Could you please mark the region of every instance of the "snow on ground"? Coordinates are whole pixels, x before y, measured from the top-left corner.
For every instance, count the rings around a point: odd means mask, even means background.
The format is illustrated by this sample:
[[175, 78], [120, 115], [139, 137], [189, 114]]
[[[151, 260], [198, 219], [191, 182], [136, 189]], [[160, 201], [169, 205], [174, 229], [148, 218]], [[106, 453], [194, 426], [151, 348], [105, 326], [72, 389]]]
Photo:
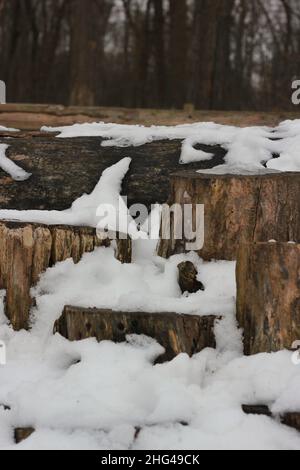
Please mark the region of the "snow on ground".
[[298, 149], [300, 144], [300, 120], [282, 122], [277, 128], [261, 127], [254, 127], [242, 128], [211, 123], [199, 123], [174, 126], [155, 126], [147, 127], [135, 125], [128, 125], [97, 123], [79, 124], [57, 128], [43, 127], [42, 131], [59, 132], [59, 138], [66, 138], [84, 136], [104, 138], [102, 146], [117, 146], [121, 147], [138, 146], [164, 139], [178, 139], [183, 140], [180, 162], [184, 164], [200, 161], [210, 160], [214, 155], [196, 149], [195, 145], [199, 143], [209, 145], [219, 145], [228, 151], [225, 159], [225, 163], [209, 171], [217, 174], [232, 173], [259, 173], [268, 171], [300, 171], [300, 158]]
[[[183, 297], [178, 290], [176, 278], [176, 265], [185, 255], [174, 257], [164, 262], [149, 254], [149, 245], [144, 251], [140, 245], [133, 265], [122, 265], [114, 259], [112, 248], [99, 248], [96, 252], [85, 255], [77, 266], [70, 260], [59, 264], [47, 271], [34, 291], [38, 303], [33, 312], [33, 324], [30, 332], [14, 332], [4, 321], [0, 327], [0, 339], [7, 343], [8, 364], [0, 368], [0, 404], [11, 407], [11, 411], [0, 408], [0, 448], [41, 449], [240, 449], [300, 449], [300, 437], [298, 433], [266, 417], [245, 416], [241, 410], [241, 404], [269, 404], [278, 413], [286, 410], [288, 390], [294, 391], [299, 384], [300, 368], [292, 364], [290, 352], [285, 351], [272, 355], [264, 354], [247, 358], [242, 356], [241, 332], [236, 327], [234, 305], [235, 288], [234, 273], [235, 264], [230, 262], [204, 263], [193, 255], [192, 259], [197, 262], [199, 277], [206, 287], [206, 291]], [[149, 309], [204, 314], [208, 311], [224, 315], [224, 320], [216, 326], [217, 350], [207, 349], [191, 358], [183, 354], [169, 363], [153, 366], [153, 361], [162, 351], [162, 347], [150, 338], [130, 336], [125, 344], [99, 343], [92, 339], [72, 343], [52, 333], [53, 324], [66, 304], [129, 309]], [[35, 434], [18, 446], [13, 445], [13, 427], [32, 426], [37, 430]], [[135, 439], [136, 428], [142, 429]], [[297, 400], [298, 393], [288, 399]]]
[[0, 144], [0, 169], [1, 169], [10, 175], [14, 180], [19, 181], [24, 181], [30, 178], [31, 174], [30, 174], [21, 168], [12, 161], [7, 157], [6, 156], [6, 150], [7, 150], [9, 146], [4, 144]]

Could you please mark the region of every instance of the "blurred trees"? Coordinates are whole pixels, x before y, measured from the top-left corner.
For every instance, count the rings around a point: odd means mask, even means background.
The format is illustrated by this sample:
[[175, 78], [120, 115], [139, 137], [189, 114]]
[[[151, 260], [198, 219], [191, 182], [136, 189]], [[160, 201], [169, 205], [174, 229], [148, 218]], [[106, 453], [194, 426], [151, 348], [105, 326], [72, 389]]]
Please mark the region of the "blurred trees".
[[0, 0], [0, 78], [6, 81], [9, 101], [136, 107], [173, 107], [180, 108], [186, 103], [191, 103], [201, 109], [270, 109], [290, 107], [291, 85], [293, 79], [300, 78], [300, 0]]

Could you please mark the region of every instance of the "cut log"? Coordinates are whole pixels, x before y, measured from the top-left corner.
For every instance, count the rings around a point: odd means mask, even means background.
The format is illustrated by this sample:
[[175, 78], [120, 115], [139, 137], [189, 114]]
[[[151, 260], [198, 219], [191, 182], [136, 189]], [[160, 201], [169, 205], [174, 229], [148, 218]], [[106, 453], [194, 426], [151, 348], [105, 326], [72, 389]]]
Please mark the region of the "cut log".
[[14, 431], [14, 433], [15, 443], [18, 444], [27, 439], [35, 432], [35, 429], [31, 427], [27, 427], [29, 428], [16, 428]]
[[281, 416], [277, 416], [272, 414], [269, 407], [265, 405], [243, 405], [242, 408], [243, 412], [248, 415], [266, 416], [278, 420], [283, 424], [296, 430], [300, 432], [300, 413], [296, 412], [290, 413], [286, 413]]
[[[0, 222], [0, 289], [6, 289], [5, 310], [6, 314], [15, 330], [28, 328], [29, 316], [32, 300], [30, 294], [31, 287], [35, 285], [44, 271], [58, 262], [71, 258], [77, 263], [84, 253], [93, 251], [97, 246], [110, 246], [110, 241], [106, 237], [100, 238], [96, 235], [96, 230], [85, 227], [44, 226], [11, 222]], [[126, 240], [120, 240], [120, 252], [130, 253], [130, 241]]]
[[274, 352], [284, 349], [291, 349], [294, 342], [300, 339], [300, 245], [288, 243], [250, 243], [241, 245], [238, 256], [237, 269], [237, 316], [239, 324], [244, 330], [244, 344], [245, 354], [249, 355], [264, 352]]
[[[169, 204], [171, 207], [175, 203], [182, 205], [191, 203], [194, 209], [193, 225], [196, 226], [195, 208], [197, 204], [205, 204], [205, 239], [203, 249], [197, 250], [200, 256], [206, 260], [217, 259], [236, 260], [239, 243], [258, 241], [264, 242], [275, 239], [281, 242], [300, 241], [300, 173], [270, 173], [263, 175], [249, 175], [245, 176], [231, 175], [214, 175], [185, 171], [172, 176]], [[158, 250], [160, 256], [166, 257], [186, 251], [187, 237], [177, 240], [174, 236], [174, 217], [171, 217], [171, 239], [162, 239]]]
[[[0, 143], [9, 145], [6, 155], [18, 165], [33, 175], [25, 182], [15, 181], [0, 169], [0, 209], [6, 209], [29, 210], [33, 209], [44, 210], [67, 210], [77, 198], [81, 197], [83, 193], [91, 193], [98, 182], [103, 171], [129, 155], [132, 159], [130, 170], [124, 181], [123, 192], [128, 198], [128, 205], [137, 204], [144, 204], [150, 209], [152, 204], [165, 203], [169, 194], [170, 175], [180, 169], [181, 140], [153, 142], [139, 147], [122, 148], [101, 146], [103, 139], [95, 137], [87, 138], [73, 138], [61, 139], [52, 134], [13, 133], [7, 138], [0, 136]], [[224, 161], [225, 150], [217, 146], [211, 147], [199, 145], [201, 149], [215, 154], [215, 158], [211, 161], [186, 165], [190, 169], [209, 168]]]
[[144, 335], [156, 339], [166, 350], [165, 354], [159, 358], [159, 362], [163, 362], [171, 360], [180, 353], [186, 353], [191, 356], [208, 347], [215, 348], [215, 341], [214, 328], [216, 317], [212, 316], [205, 316], [205, 317], [167, 313], [119, 312], [101, 309], [87, 309], [78, 307], [66, 306], [61, 317], [56, 323], [54, 329], [54, 333], [60, 333], [62, 336], [71, 341], [76, 341], [94, 337], [99, 341], [108, 340], [115, 342], [122, 342], [126, 341], [126, 336], [131, 334]]

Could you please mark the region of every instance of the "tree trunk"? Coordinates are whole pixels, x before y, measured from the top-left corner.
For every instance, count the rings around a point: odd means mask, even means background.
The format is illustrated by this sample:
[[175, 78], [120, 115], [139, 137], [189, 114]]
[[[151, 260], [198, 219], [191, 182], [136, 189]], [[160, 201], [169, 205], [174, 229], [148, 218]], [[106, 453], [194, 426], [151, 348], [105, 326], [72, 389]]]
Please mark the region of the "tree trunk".
[[71, 83], [70, 104], [81, 106], [96, 106], [96, 100], [97, 90], [102, 79], [103, 71], [101, 68], [104, 52], [104, 39], [110, 14], [112, 7], [112, 2], [105, 0], [90, 0], [88, 3], [88, 12], [86, 2], [82, 0], [72, 0], [70, 11], [71, 11], [70, 25], [71, 27], [71, 48], [70, 52], [71, 70]]
[[201, 109], [210, 109], [212, 105], [214, 77], [216, 61], [216, 54], [218, 42], [218, 24], [222, 0], [195, 0], [195, 4], [192, 49], [191, 56], [191, 76], [189, 90], [189, 102], [193, 103], [197, 107]]
[[[185, 171], [172, 175], [171, 181], [171, 194], [169, 200], [170, 206], [176, 203], [180, 205], [191, 204], [195, 210], [197, 204], [205, 204], [205, 237], [203, 249], [198, 250], [200, 256], [207, 260], [215, 259], [236, 260], [239, 246], [242, 242], [265, 241], [275, 239], [281, 242], [300, 241], [300, 176], [296, 173], [271, 173], [263, 175], [246, 176], [230, 175], [215, 175]], [[171, 220], [171, 240], [162, 239], [159, 248], [159, 255], [165, 257], [185, 252], [187, 240], [185, 236], [178, 240], [174, 239], [174, 216]], [[196, 219], [194, 214], [193, 219], [193, 225], [196, 225]]]
[[[110, 242], [106, 237], [100, 238], [96, 235], [96, 230], [85, 227], [47, 226], [9, 222], [0, 222], [0, 289], [6, 289], [5, 312], [15, 331], [28, 328], [30, 311], [33, 301], [30, 294], [30, 289], [38, 282], [40, 275], [48, 268], [71, 257], [76, 264], [84, 253], [93, 251], [97, 246], [109, 246]], [[127, 251], [127, 240], [122, 240], [123, 245]]]
[[186, 83], [187, 53], [187, 36], [188, 18], [187, 20], [188, 10], [186, 0], [170, 0], [170, 31], [169, 54], [170, 61], [169, 78], [170, 89], [169, 90], [169, 101], [171, 106], [179, 108], [182, 108], [185, 102], [186, 94]]
[[71, 341], [76, 341], [93, 337], [100, 341], [106, 340], [116, 342], [125, 342], [127, 335], [133, 334], [144, 335], [156, 339], [167, 351], [159, 358], [159, 362], [163, 362], [171, 360], [180, 353], [186, 353], [192, 356], [207, 347], [215, 348], [215, 343], [214, 328], [216, 317], [212, 316], [200, 317], [201, 316], [182, 315], [170, 313], [154, 313], [132, 312], [116, 312], [109, 310], [86, 309], [78, 307], [66, 306], [61, 317], [56, 323], [53, 331], [59, 333], [64, 337]]
[[244, 330], [244, 346], [246, 355], [250, 355], [265, 352], [274, 352], [284, 349], [291, 349], [294, 342], [300, 339], [300, 287], [299, 283], [300, 269], [300, 244], [268, 242], [270, 243], [251, 243], [241, 245], [238, 256], [237, 271], [237, 318], [240, 325]]

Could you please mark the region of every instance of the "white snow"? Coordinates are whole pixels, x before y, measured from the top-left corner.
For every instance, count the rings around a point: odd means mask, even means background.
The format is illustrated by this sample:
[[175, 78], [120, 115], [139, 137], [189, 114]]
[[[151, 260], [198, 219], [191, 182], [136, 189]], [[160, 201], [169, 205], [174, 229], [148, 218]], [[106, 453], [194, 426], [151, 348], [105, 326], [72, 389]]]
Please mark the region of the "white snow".
[[196, 143], [208, 145], [221, 145], [227, 152], [225, 164], [208, 171], [219, 174], [230, 173], [258, 173], [267, 172], [266, 168], [271, 171], [300, 171], [300, 158], [298, 149], [300, 144], [300, 120], [282, 122], [277, 128], [263, 127], [250, 127], [244, 128], [208, 123], [199, 123], [174, 126], [156, 126], [146, 127], [142, 126], [98, 123], [78, 124], [71, 126], [53, 128], [44, 126], [42, 130], [52, 132], [60, 132], [59, 138], [66, 138], [83, 136], [98, 137], [106, 139], [102, 142], [102, 146], [116, 146], [121, 147], [138, 146], [164, 139], [178, 139], [183, 140], [180, 162], [184, 164], [201, 161], [210, 160], [214, 154], [194, 149]]
[[[167, 260], [156, 257], [155, 252], [157, 239], [133, 241], [133, 263], [125, 266], [114, 258], [113, 248], [102, 248], [85, 255], [77, 265], [70, 259], [46, 271], [32, 292], [37, 304], [31, 311], [31, 331], [13, 332], [4, 315], [5, 292], [0, 290], [0, 340], [7, 344], [7, 364], [0, 367], [0, 449], [100, 449], [116, 450], [161, 449], [165, 450], [200, 449], [241, 449], [300, 450], [300, 434], [267, 417], [244, 415], [241, 404], [266, 404], [277, 415], [290, 411], [299, 411], [300, 366], [294, 364], [289, 351], [245, 357], [242, 352], [242, 332], [238, 329], [235, 314], [236, 293], [235, 263], [226, 261], [204, 262], [195, 253], [174, 256]], [[122, 344], [107, 342], [98, 343], [93, 339], [73, 343], [53, 333], [53, 326], [66, 304], [128, 311], [171, 312], [222, 317], [215, 325], [217, 349], [207, 349], [191, 358], [184, 354], [163, 365], [152, 365], [164, 349], [151, 338], [131, 336]], [[122, 213], [122, 219], [130, 220], [126, 203], [120, 201], [121, 183], [129, 168], [130, 159], [125, 159], [104, 172], [94, 191], [77, 199], [69, 210], [61, 212], [26, 211], [0, 211], [0, 218], [51, 224], [86, 224], [94, 227], [98, 224], [97, 211], [99, 204], [110, 204]], [[207, 125], [207, 142], [213, 138], [225, 142], [228, 149], [226, 166], [240, 169], [239, 148], [245, 148], [244, 172], [265, 169], [261, 164], [273, 151], [272, 146], [279, 142], [269, 141], [267, 129], [236, 132], [236, 128], [220, 129], [217, 135], [213, 130], [215, 125]], [[188, 259], [196, 265], [199, 279], [206, 289], [190, 295], [182, 295], [178, 285], [178, 263]], [[279, 127], [278, 134], [288, 135], [284, 152], [295, 152], [291, 140], [298, 134], [297, 126], [286, 124]], [[37, 432], [18, 446], [14, 445], [13, 428], [33, 426]], [[160, 209], [158, 205], [154, 210], [152, 233], [158, 234]], [[149, 218], [141, 228], [146, 232], [150, 231]], [[180, 126], [183, 137], [190, 137], [185, 126]], [[141, 142], [142, 136], [137, 131], [134, 141]], [[131, 223], [132, 232], [137, 227]]]
[[[205, 263], [194, 254], [176, 256], [167, 261], [158, 259], [148, 246], [149, 242], [140, 240], [132, 265], [122, 265], [114, 259], [112, 248], [101, 248], [85, 256], [76, 266], [71, 259], [57, 265], [46, 272], [33, 292], [38, 303], [33, 312], [33, 324], [30, 332], [13, 332], [7, 324], [0, 325], [0, 339], [7, 343], [8, 364], [0, 369], [0, 404], [12, 407], [10, 411], [0, 410], [0, 448], [14, 449], [12, 428], [20, 426], [33, 426], [37, 432], [17, 447], [21, 449], [99, 449], [119, 450], [134, 449], [300, 449], [300, 437], [296, 432], [266, 417], [245, 416], [240, 408], [242, 404], [269, 404], [277, 414], [297, 406], [300, 369], [292, 363], [290, 353], [286, 351], [275, 354], [263, 354], [247, 358], [242, 356], [241, 332], [237, 328], [235, 317], [235, 263], [227, 262]], [[155, 341], [145, 337], [130, 336], [124, 344], [98, 343], [93, 339], [72, 343], [52, 333], [53, 323], [60, 316], [63, 306], [70, 303], [76, 305], [118, 308], [123, 310], [170, 311], [203, 314], [223, 314], [224, 318], [216, 327], [217, 350], [207, 349], [191, 358], [183, 354], [169, 363], [153, 366], [153, 360], [164, 351]], [[188, 296], [182, 296], [177, 285], [176, 265], [183, 259], [191, 259], [197, 266], [200, 278], [207, 290]], [[142, 430], [135, 439], [135, 434], [138, 427]]]
[[24, 181], [30, 178], [31, 174], [22, 169], [6, 156], [6, 150], [7, 150], [9, 146], [4, 144], [0, 144], [0, 168], [11, 176], [14, 180], [19, 181]]
[[19, 130], [14, 128], [8, 128], [4, 126], [0, 125], [0, 132], [19, 132]]

